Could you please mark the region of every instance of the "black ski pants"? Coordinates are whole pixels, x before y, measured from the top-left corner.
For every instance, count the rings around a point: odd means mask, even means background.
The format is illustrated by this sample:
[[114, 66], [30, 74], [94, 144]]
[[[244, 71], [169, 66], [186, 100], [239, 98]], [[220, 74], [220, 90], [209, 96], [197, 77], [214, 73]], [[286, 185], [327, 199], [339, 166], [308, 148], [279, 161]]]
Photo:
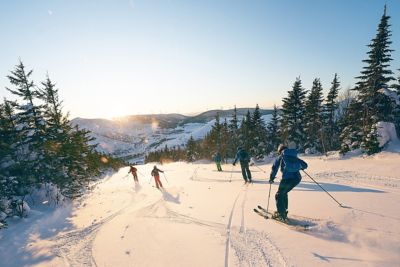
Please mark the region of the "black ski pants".
[[286, 218], [286, 212], [288, 209], [288, 192], [290, 192], [293, 188], [299, 184], [301, 180], [301, 176], [297, 177], [299, 178], [283, 179], [281, 181], [278, 190], [275, 196], [277, 208], [277, 210], [281, 217]]
[[251, 173], [249, 167], [249, 163], [247, 162], [240, 162], [240, 164], [242, 172], [243, 179], [247, 182], [248, 181], [250, 182], [252, 179]]

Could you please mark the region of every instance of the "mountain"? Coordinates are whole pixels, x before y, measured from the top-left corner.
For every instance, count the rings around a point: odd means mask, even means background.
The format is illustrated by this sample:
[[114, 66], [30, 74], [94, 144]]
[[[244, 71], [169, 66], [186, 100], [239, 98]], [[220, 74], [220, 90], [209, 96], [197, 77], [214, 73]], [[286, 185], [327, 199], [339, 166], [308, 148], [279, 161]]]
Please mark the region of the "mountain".
[[[233, 109], [230, 110], [210, 110], [194, 116], [187, 116], [179, 114], [162, 114], [132, 115], [116, 118], [111, 120], [105, 119], [94, 119], [76, 118], [72, 120], [73, 124], [85, 129], [91, 131], [91, 136], [95, 138], [94, 142], [98, 144], [97, 149], [101, 152], [108, 153], [118, 157], [122, 157], [132, 162], [142, 161], [146, 152], [167, 147], [185, 146], [191, 135], [196, 140], [202, 139], [210, 131], [212, 126], [215, 122], [215, 118], [218, 113], [221, 119], [227, 118], [229, 120], [233, 113]], [[238, 118], [240, 118], [246, 114], [249, 109], [252, 113], [255, 108], [237, 108]], [[263, 114], [263, 119], [267, 122], [271, 116], [272, 110], [263, 109], [259, 111]]]

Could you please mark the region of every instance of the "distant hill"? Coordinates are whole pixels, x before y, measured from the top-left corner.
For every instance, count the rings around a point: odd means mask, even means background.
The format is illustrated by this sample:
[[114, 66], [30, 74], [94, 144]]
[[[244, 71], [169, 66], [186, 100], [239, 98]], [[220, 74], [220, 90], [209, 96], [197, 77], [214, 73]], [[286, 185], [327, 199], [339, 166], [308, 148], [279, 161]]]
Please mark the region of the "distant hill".
[[[228, 109], [230, 110], [210, 110], [202, 113], [195, 116], [189, 116], [185, 119], [183, 120], [183, 124], [190, 123], [205, 123], [215, 118], [217, 114], [218, 113], [220, 117], [230, 117], [232, 116], [234, 111], [233, 109]], [[245, 116], [248, 110], [251, 112], [254, 112], [254, 108], [237, 108], [237, 115], [240, 116]], [[273, 110], [265, 109], [260, 109], [261, 115], [267, 115], [272, 114]]]
[[[123, 124], [125, 128], [127, 124], [148, 124], [157, 123], [159, 127], [164, 128], [175, 128], [180, 125], [183, 125], [189, 123], [206, 123], [214, 119], [218, 113], [221, 118], [230, 118], [233, 114], [233, 108], [228, 110], [212, 110], [206, 111], [197, 115], [191, 116], [173, 113], [169, 114], [156, 114], [134, 115], [130, 115], [116, 118], [111, 120], [105, 119], [94, 119], [76, 118], [72, 120], [75, 122], [84, 122], [84, 124], [88, 124], [105, 125], [114, 127], [118, 127], [119, 124]], [[251, 112], [254, 112], [254, 108], [237, 108], [237, 116], [245, 116], [248, 110]], [[260, 109], [261, 115], [267, 115], [272, 114], [273, 110], [267, 109]]]
[[[233, 113], [233, 109], [228, 110], [210, 110], [194, 116], [187, 116], [179, 114], [162, 114], [132, 115], [116, 118], [111, 120], [98, 118], [94, 119], [76, 118], [72, 120], [72, 123], [91, 132], [91, 136], [96, 139], [92, 142], [98, 144], [97, 150], [101, 152], [110, 153], [118, 157], [122, 157], [132, 160], [132, 162], [141, 161], [147, 151], [157, 150], [164, 147], [184, 146], [191, 136], [196, 140], [202, 139], [211, 130], [212, 126], [215, 122], [215, 118], [218, 113], [221, 118], [231, 118]], [[255, 108], [241, 108], [237, 110], [239, 120], [246, 115], [247, 111], [253, 112]], [[272, 110], [264, 110], [260, 110], [265, 122], [269, 121]]]

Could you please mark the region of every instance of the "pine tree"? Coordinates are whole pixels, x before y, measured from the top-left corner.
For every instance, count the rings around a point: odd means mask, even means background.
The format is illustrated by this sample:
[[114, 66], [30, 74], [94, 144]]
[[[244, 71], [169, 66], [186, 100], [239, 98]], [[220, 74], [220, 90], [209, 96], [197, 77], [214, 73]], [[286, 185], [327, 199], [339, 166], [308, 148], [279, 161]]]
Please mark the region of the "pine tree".
[[393, 102], [390, 98], [381, 92], [382, 88], [387, 87], [388, 82], [395, 79], [392, 76], [393, 72], [389, 68], [391, 59], [391, 53], [393, 50], [389, 48], [391, 43], [390, 38], [391, 34], [389, 21], [390, 17], [386, 13], [386, 4], [379, 24], [376, 36], [368, 46], [371, 49], [368, 53], [368, 58], [362, 61], [367, 64], [361, 72], [361, 75], [357, 77], [358, 81], [355, 89], [358, 93], [356, 101], [361, 103], [362, 116], [356, 122], [361, 129], [362, 127], [362, 136], [360, 144], [363, 149], [368, 153], [379, 151], [379, 144], [370, 136], [377, 136], [377, 132], [371, 133], [377, 130], [376, 125], [379, 121], [394, 122]]
[[186, 148], [186, 159], [188, 162], [192, 162], [196, 160], [197, 158], [197, 145], [193, 138], [193, 136], [191, 136], [187, 143]]
[[266, 128], [264, 120], [262, 118], [260, 110], [259, 105], [257, 104], [255, 109], [251, 118], [252, 124], [252, 132], [250, 138], [250, 139], [252, 143], [250, 153], [259, 158], [266, 154]]
[[279, 135], [280, 137], [279, 126], [279, 122], [280, 120], [277, 107], [275, 104], [271, 119], [267, 125], [267, 153], [269, 153], [276, 150], [279, 144], [280, 144], [280, 140]]
[[331, 84], [332, 84], [327, 96], [326, 101], [323, 108], [323, 123], [324, 127], [323, 136], [323, 141], [326, 147], [326, 150], [329, 151], [339, 149], [339, 134], [338, 117], [337, 112], [338, 106], [337, 99], [340, 87], [340, 83], [338, 79], [336, 72], [334, 78]]
[[300, 78], [296, 78], [291, 91], [288, 91], [288, 96], [283, 99], [282, 111], [281, 132], [281, 137], [284, 142], [287, 143], [291, 141], [295, 142], [299, 149], [299, 150], [303, 150], [305, 142], [304, 123], [305, 103], [306, 95], [307, 91], [303, 87]]
[[252, 140], [254, 129], [252, 121], [252, 117], [250, 111], [248, 110], [245, 117], [242, 120], [241, 127], [240, 125], [239, 132], [239, 139], [238, 146], [243, 146], [244, 150], [250, 151], [253, 145]]
[[322, 126], [323, 126], [321, 117], [322, 113], [322, 108], [323, 96], [322, 91], [323, 91], [320, 79], [314, 79], [312, 88], [308, 97], [305, 104], [305, 131], [307, 135], [306, 139], [305, 148], [310, 150], [311, 153], [326, 151], [324, 145], [322, 135], [323, 137]]
[[239, 139], [239, 130], [237, 114], [237, 109], [235, 105], [233, 112], [233, 115], [228, 125], [228, 140], [227, 157], [234, 157], [236, 152], [237, 146]]
[[41, 83], [42, 87], [39, 91], [39, 97], [43, 102], [43, 116], [46, 122], [46, 139], [44, 145], [45, 153], [44, 160], [47, 164], [47, 167], [41, 171], [46, 175], [46, 181], [53, 183], [53, 184], [62, 186], [65, 182], [62, 180], [67, 179], [64, 174], [63, 165], [63, 161], [68, 155], [63, 154], [62, 146], [65, 141], [68, 140], [71, 129], [70, 123], [67, 118], [63, 116], [62, 109], [62, 103], [59, 99], [58, 93], [58, 89], [55, 88], [55, 84], [51, 82], [51, 81], [48, 75], [45, 81]]
[[352, 99], [349, 105], [344, 112], [344, 116], [341, 118], [340, 123], [341, 127], [340, 142], [341, 143], [340, 152], [343, 154], [352, 150], [360, 148], [363, 133], [361, 125], [359, 123], [360, 118], [362, 115], [362, 106], [361, 102], [357, 101], [356, 99]]
[[15, 184], [18, 184], [18, 190], [17, 195], [23, 197], [31, 190], [35, 184], [40, 184], [44, 179], [43, 175], [41, 171], [44, 167], [42, 160], [44, 157], [45, 123], [41, 113], [41, 106], [35, 105], [34, 100], [39, 96], [39, 92], [35, 87], [34, 82], [31, 80], [32, 70], [26, 72], [24, 64], [20, 61], [8, 77], [10, 83], [15, 87], [14, 89], [6, 88], [10, 92], [24, 101], [23, 105], [19, 104], [15, 106], [18, 113], [17, 120], [18, 130], [17, 134], [21, 141], [19, 151], [23, 151], [23, 154], [14, 165], [11, 174], [18, 178]]

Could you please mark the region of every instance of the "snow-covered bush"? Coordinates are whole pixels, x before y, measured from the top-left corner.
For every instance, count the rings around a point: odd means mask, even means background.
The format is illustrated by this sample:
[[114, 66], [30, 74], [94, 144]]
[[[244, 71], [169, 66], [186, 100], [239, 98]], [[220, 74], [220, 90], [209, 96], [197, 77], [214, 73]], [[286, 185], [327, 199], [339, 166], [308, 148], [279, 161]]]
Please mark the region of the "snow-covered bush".
[[392, 141], [396, 141], [398, 140], [396, 131], [395, 126], [393, 123], [387, 122], [379, 122], [377, 123], [377, 127], [378, 137], [379, 147], [383, 147], [387, 144]]

